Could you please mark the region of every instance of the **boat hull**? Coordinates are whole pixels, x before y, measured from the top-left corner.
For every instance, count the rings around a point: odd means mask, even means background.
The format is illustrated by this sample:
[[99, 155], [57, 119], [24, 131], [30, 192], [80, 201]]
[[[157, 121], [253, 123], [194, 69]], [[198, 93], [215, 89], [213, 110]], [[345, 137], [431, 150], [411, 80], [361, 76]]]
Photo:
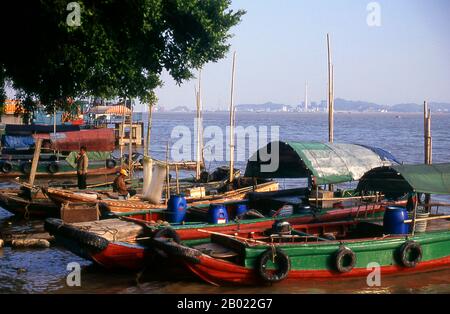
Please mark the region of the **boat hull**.
[[[104, 242], [101, 236], [89, 234], [90, 231], [80, 230], [75, 233], [65, 233], [64, 229], [71, 225], [64, 224], [59, 220], [46, 220], [46, 229], [55, 236], [56, 240], [61, 242], [64, 246], [74, 253], [82, 257], [92, 261], [106, 268], [137, 270], [143, 267], [149, 259], [151, 259], [154, 253], [152, 245], [137, 245], [119, 241], [106, 241], [102, 248], [92, 247], [82, 239], [93, 237], [97, 238], [97, 242]], [[209, 237], [208, 233], [199, 231], [199, 229], [205, 230], [211, 232], [229, 233], [240, 232], [262, 231], [271, 227], [275, 220], [284, 220], [289, 221], [292, 225], [299, 224], [306, 224], [316, 222], [324, 222], [357, 217], [365, 218], [369, 215], [376, 215], [384, 212], [384, 206], [378, 205], [373, 209], [352, 207], [347, 209], [339, 209], [329, 210], [320, 214], [314, 213], [307, 213], [300, 215], [294, 215], [290, 217], [269, 218], [265, 218], [246, 220], [239, 223], [235, 222], [231, 222], [227, 224], [219, 224], [213, 225], [209, 224], [185, 225], [172, 226], [182, 241], [193, 240], [201, 240]], [[141, 214], [136, 218], [144, 218]], [[137, 222], [144, 220], [136, 219]], [[127, 220], [133, 220], [133, 218]]]
[[[379, 267], [380, 275], [416, 273], [442, 269], [450, 267], [450, 231], [429, 232], [411, 237], [399, 236], [358, 240], [334, 241], [323, 243], [288, 245], [277, 246], [289, 257], [291, 267], [284, 282], [311, 279], [323, 279], [334, 280], [359, 277], [366, 277]], [[257, 258], [271, 246], [257, 246], [245, 248], [245, 260], [241, 266], [232, 262], [211, 257], [194, 250], [188, 258], [177, 256], [180, 261], [194, 274], [206, 282], [216, 285], [259, 285], [267, 283], [259, 274], [256, 265]], [[413, 267], [408, 267], [403, 265], [399, 256], [399, 252], [406, 241], [413, 241], [421, 245], [423, 254], [421, 260]], [[355, 266], [349, 272], [339, 272], [333, 265], [335, 254], [343, 245], [356, 253]]]

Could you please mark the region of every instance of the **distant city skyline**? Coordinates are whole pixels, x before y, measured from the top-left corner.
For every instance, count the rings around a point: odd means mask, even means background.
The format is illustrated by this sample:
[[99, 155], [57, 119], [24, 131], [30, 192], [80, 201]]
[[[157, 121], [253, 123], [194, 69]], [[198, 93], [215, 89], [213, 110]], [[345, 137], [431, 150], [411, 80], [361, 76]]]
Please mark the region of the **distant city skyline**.
[[[373, 1], [355, 0], [328, 1], [322, 0], [285, 0], [281, 2], [274, 0], [234, 0], [232, 8], [247, 10], [240, 25], [232, 29], [234, 36], [230, 41], [231, 46], [227, 57], [217, 63], [207, 63], [202, 72], [202, 97], [205, 110], [228, 109], [230, 96], [231, 56], [233, 51], [237, 52], [235, 104], [270, 102], [297, 105], [304, 101], [305, 82], [308, 82], [308, 100], [319, 102], [327, 97], [326, 32], [331, 34], [332, 57], [335, 70], [335, 97], [373, 102], [382, 105], [405, 103], [420, 103], [425, 99], [438, 102], [450, 102], [450, 37], [447, 32], [450, 27], [450, 0], [419, 0], [375, 1], [379, 4], [381, 25], [369, 27], [367, 20], [369, 13], [366, 6]], [[178, 87], [167, 73], [163, 73], [164, 87], [156, 89], [160, 105], [169, 109], [179, 106], [195, 107], [194, 91], [196, 80], [192, 80]]]

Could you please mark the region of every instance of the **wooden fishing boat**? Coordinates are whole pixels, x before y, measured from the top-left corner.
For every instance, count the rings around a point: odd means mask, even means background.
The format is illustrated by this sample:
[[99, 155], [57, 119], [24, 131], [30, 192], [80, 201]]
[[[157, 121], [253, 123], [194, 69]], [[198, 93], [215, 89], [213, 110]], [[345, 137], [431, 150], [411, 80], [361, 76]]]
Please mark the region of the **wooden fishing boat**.
[[[180, 242], [166, 237], [156, 237], [151, 240], [154, 246], [176, 261], [182, 263], [194, 274], [205, 281], [217, 285], [231, 284], [254, 285], [265, 283], [274, 283], [286, 280], [300, 280], [320, 278], [333, 279], [368, 276], [376, 268], [380, 271], [380, 275], [413, 273], [450, 267], [450, 215], [439, 215], [435, 214], [425, 218], [418, 218], [417, 213], [419, 206], [430, 209], [434, 206], [450, 206], [450, 204], [419, 203], [420, 199], [416, 197], [412, 211], [408, 215], [406, 208], [396, 207], [388, 208], [384, 216], [383, 222], [342, 221], [291, 226], [286, 222], [278, 223], [263, 232], [237, 232], [232, 235], [200, 230], [211, 235], [205, 242], [191, 241]], [[450, 164], [436, 164], [432, 165], [401, 165], [375, 168], [365, 174], [359, 181], [358, 190], [367, 190], [383, 192], [407, 192], [437, 194], [450, 194]], [[426, 224], [421, 230], [417, 227], [419, 223]]]
[[[153, 259], [155, 253], [149, 240], [154, 237], [169, 235], [181, 241], [192, 240], [201, 240], [210, 236], [198, 229], [230, 234], [237, 232], [257, 232], [270, 228], [275, 221], [286, 220], [293, 224], [305, 224], [320, 221], [330, 221], [342, 219], [368, 219], [378, 217], [389, 203], [382, 202], [368, 206], [364, 203], [343, 208], [320, 209], [304, 208], [293, 214], [287, 216], [279, 210], [274, 211], [270, 210], [262, 211], [267, 215], [262, 215], [256, 211], [250, 211], [243, 217], [230, 216], [228, 223], [222, 224], [212, 224], [207, 222], [207, 210], [202, 210], [196, 207], [189, 207], [184, 223], [171, 224], [167, 222], [169, 213], [162, 209], [130, 213], [126, 216], [121, 215], [117, 218], [78, 224], [68, 224], [59, 219], [47, 219], [45, 225], [46, 230], [55, 236], [57, 241], [74, 253], [107, 268], [119, 268], [133, 270], [137, 270], [143, 267], [148, 261]], [[233, 213], [238, 205], [249, 202], [245, 201], [225, 203], [229, 212]], [[283, 208], [284, 204], [278, 203], [276, 209]]]
[[[85, 146], [88, 148], [89, 164], [88, 172], [90, 177], [106, 176], [117, 173], [120, 169], [116, 161], [112, 158], [111, 153], [114, 149], [114, 135], [112, 130], [108, 129], [95, 129], [91, 130], [86, 130], [46, 134], [42, 133], [33, 135], [34, 141], [47, 141], [50, 146], [47, 150], [51, 149], [54, 151], [63, 152], [65, 153], [51, 154], [49, 158], [44, 158], [45, 154], [40, 155], [41, 149], [39, 143], [38, 150], [34, 154], [38, 160], [36, 169], [34, 169], [34, 176], [38, 178], [66, 178], [76, 176], [76, 156], [80, 146]], [[11, 155], [3, 155], [0, 164], [0, 178], [28, 178], [32, 170], [32, 158], [25, 160], [21, 159], [13, 160]]]
[[[62, 204], [66, 202], [102, 203], [102, 205], [107, 207], [109, 211], [116, 213], [134, 212], [161, 208], [165, 206], [163, 200], [158, 204], [153, 204], [143, 200], [137, 195], [128, 200], [119, 200], [111, 199], [109, 194], [101, 193], [90, 191], [70, 191], [52, 188], [43, 188], [44, 193], [53, 201], [57, 204]], [[240, 178], [236, 180], [242, 186], [234, 190], [218, 194], [206, 195], [203, 197], [187, 197], [187, 202], [193, 206], [206, 205], [219, 200], [224, 201], [240, 200], [244, 199], [247, 193], [252, 192], [274, 191], [278, 189], [278, 183], [274, 181], [260, 180], [254, 185], [255, 180], [247, 178]]]
[[[194, 244], [190, 246], [188, 242], [182, 245], [168, 238], [154, 238], [152, 241], [157, 248], [162, 250], [172, 258], [182, 262], [190, 271], [206, 282], [217, 285], [235, 284], [240, 285], [256, 285], [266, 283], [274, 283], [286, 280], [301, 280], [322, 278], [337, 279], [352, 277], [365, 277], [373, 271], [374, 265], [379, 265], [381, 274], [418, 272], [450, 267], [450, 223], [441, 226], [444, 230], [408, 235], [386, 235], [379, 224], [363, 222], [332, 222], [326, 223], [295, 226], [289, 234], [267, 232], [257, 233], [240, 232], [233, 235], [219, 234], [212, 234], [207, 242]], [[324, 237], [325, 232], [333, 235], [334, 241]]]
[[[92, 228], [88, 225], [65, 224], [59, 220], [46, 220], [46, 228], [71, 251], [106, 267], [138, 268], [143, 265], [145, 256], [152, 250], [143, 239], [148, 238], [148, 230], [153, 230], [151, 237], [166, 233], [174, 234], [182, 240], [200, 240], [209, 236], [198, 230], [200, 228], [216, 232], [232, 233], [244, 230], [248, 232], [267, 229], [277, 220], [284, 218], [293, 224], [299, 224], [353, 218], [357, 219], [375, 217], [380, 214], [389, 203], [379, 193], [365, 198], [361, 195], [356, 197], [342, 191], [333, 193], [331, 199], [316, 197], [324, 190], [304, 188], [271, 192], [252, 193], [253, 187], [246, 187], [247, 198], [240, 201], [241, 195], [231, 194], [221, 195], [219, 199], [212, 198], [207, 200], [192, 200], [188, 205], [186, 218], [182, 224], [170, 224], [173, 229], [167, 229], [167, 224], [156, 223], [167, 219], [168, 212], [164, 209], [141, 210], [139, 201], [128, 207], [128, 217], [121, 217], [131, 225], [128, 229], [136, 230], [121, 237], [105, 238], [106, 230], [118, 229], [107, 224], [119, 223], [118, 219], [102, 222], [102, 228], [98, 228], [97, 223], [93, 222]], [[360, 147], [346, 147], [347, 149], [354, 148], [358, 158], [348, 153], [337, 154], [336, 151], [342, 151], [342, 147], [332, 148], [321, 146], [320, 156], [314, 155], [318, 144], [305, 145], [312, 150], [306, 153], [301, 150], [301, 146], [297, 145], [297, 151], [290, 147], [295, 145], [281, 144], [279, 172], [272, 174], [276, 177], [297, 178], [312, 177], [317, 184], [324, 184], [358, 180], [362, 174], [360, 170], [391, 163], [369, 149]], [[250, 209], [255, 209], [261, 212], [257, 217], [251, 215], [245, 219], [236, 219], [233, 209], [228, 208], [230, 219], [227, 224], [211, 224], [205, 223], [209, 205], [213, 202], [224, 203], [231, 207], [246, 203]], [[114, 206], [128, 203], [100, 200], [118, 216], [126, 215]], [[64, 191], [47, 190], [49, 196], [60, 202], [68, 197]], [[248, 163], [246, 173], [249, 177], [258, 177], [259, 166]], [[334, 170], [329, 162], [336, 159], [339, 167]], [[288, 215], [282, 214], [286, 206], [292, 210]], [[327, 168], [327, 173], [319, 170]], [[311, 200], [311, 193], [316, 196]], [[369, 164], [363, 164], [366, 159]], [[405, 200], [399, 202], [405, 205]]]
[[50, 200], [42, 193], [37, 193], [31, 197], [28, 193], [22, 189], [5, 189], [0, 191], [0, 205], [1, 207], [17, 216], [27, 219], [31, 218], [48, 217], [59, 217], [60, 207]]

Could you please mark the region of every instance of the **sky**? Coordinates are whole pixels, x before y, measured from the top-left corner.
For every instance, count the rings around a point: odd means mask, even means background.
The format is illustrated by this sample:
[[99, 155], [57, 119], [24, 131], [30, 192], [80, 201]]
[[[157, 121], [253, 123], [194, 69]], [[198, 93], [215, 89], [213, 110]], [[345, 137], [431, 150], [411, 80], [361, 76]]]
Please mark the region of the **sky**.
[[[304, 98], [305, 82], [308, 83], [309, 99], [316, 102], [327, 98], [327, 65], [326, 34], [330, 33], [335, 79], [335, 97], [353, 100], [362, 100], [387, 105], [402, 103], [420, 103], [425, 100], [450, 103], [450, 0], [386, 0], [376, 1], [379, 6], [380, 26], [368, 26], [367, 18], [377, 12], [368, 9], [368, 4], [374, 1], [354, 0], [233, 0], [232, 10], [243, 9], [247, 11], [240, 24], [231, 29], [233, 36], [229, 53], [220, 62], [207, 64], [202, 71], [202, 95], [203, 105], [206, 110], [228, 109], [230, 100], [230, 88], [232, 53], [236, 50], [235, 104], [256, 104], [270, 101], [291, 105], [299, 104]], [[164, 86], [156, 90], [161, 107], [170, 108], [182, 105], [195, 108], [195, 79], [178, 86], [166, 72], [162, 74]]]

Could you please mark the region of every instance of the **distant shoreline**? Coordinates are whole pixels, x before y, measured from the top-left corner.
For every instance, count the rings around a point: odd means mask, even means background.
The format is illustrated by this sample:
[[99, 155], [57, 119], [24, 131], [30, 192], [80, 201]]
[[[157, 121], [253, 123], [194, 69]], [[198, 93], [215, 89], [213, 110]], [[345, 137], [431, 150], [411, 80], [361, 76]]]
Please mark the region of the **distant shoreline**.
[[[327, 112], [284, 112], [278, 111], [270, 112], [260, 111], [262, 112], [241, 111], [237, 111], [236, 114], [238, 115], [242, 114], [251, 115], [278, 114], [283, 115], [327, 115]], [[397, 116], [406, 115], [423, 115], [423, 112], [374, 112], [344, 111], [335, 111], [334, 114], [346, 114], [365, 115], [369, 114], [384, 115], [399, 115]], [[195, 114], [195, 111], [191, 111], [187, 112], [183, 111], [158, 111], [153, 114], [187, 114], [185, 115]], [[204, 111], [203, 114], [229, 114], [229, 111]], [[436, 111], [431, 113], [434, 115], [446, 115], [450, 114], [450, 112]], [[147, 111], [142, 112], [135, 112], [138, 113], [147, 113]]]

